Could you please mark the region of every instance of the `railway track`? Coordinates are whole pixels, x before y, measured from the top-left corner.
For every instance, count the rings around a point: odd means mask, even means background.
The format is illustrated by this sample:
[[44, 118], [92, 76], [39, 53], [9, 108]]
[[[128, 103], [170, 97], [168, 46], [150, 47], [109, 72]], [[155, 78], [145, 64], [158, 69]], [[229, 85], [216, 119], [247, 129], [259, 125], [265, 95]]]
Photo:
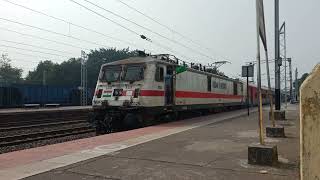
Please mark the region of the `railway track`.
[[32, 132], [19, 134], [6, 136], [0, 137], [0, 147], [17, 145], [20, 144], [32, 142], [41, 140], [45, 140], [62, 137], [87, 133], [94, 132], [94, 130], [84, 123], [82, 126], [64, 128], [52, 130], [48, 130], [37, 132]]
[[54, 143], [59, 142], [63, 139], [71, 139], [84, 137], [87, 135], [95, 132], [95, 130], [91, 128], [88, 122], [87, 123], [88, 112], [73, 112], [71, 113], [46, 113], [48, 114], [40, 113], [34, 113], [2, 115], [0, 118], [0, 152], [7, 152], [7, 150], [1, 150], [4, 149], [13, 149], [9, 151], [13, 151], [16, 149], [25, 149], [25, 148], [38, 146], [37, 144], [45, 145]]
[[70, 120], [66, 121], [54, 122], [37, 121], [38, 123], [37, 125], [34, 121], [31, 125], [26, 125], [18, 126], [20, 125], [16, 126], [11, 124], [6, 127], [0, 127], [0, 131], [4, 132], [5, 131], [21, 130], [29, 128], [39, 128], [44, 127], [42, 128], [49, 127], [59, 126], [77, 124], [84, 123], [88, 122], [85, 120]]

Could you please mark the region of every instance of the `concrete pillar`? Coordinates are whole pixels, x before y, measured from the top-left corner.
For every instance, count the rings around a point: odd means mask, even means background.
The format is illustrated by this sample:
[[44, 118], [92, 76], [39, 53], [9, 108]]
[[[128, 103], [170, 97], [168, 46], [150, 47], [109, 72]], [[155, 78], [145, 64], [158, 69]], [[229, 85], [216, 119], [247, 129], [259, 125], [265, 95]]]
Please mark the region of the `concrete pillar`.
[[301, 86], [300, 91], [300, 157], [301, 163], [300, 168], [301, 180], [313, 180], [320, 179], [320, 63], [314, 69], [312, 73], [308, 77]]

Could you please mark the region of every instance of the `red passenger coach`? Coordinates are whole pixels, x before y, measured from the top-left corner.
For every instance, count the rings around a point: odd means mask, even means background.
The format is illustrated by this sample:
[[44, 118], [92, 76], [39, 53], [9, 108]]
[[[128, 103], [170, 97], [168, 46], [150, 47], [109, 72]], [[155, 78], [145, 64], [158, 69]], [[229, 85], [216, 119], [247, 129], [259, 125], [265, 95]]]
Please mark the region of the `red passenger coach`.
[[[140, 56], [126, 59], [102, 65], [96, 87], [96, 92], [92, 101], [94, 112], [91, 121], [98, 131], [103, 132], [111, 131], [115, 128], [128, 127], [135, 127], [161, 120], [171, 119], [175, 119], [179, 113], [185, 111], [202, 110], [209, 111], [224, 108], [239, 108], [246, 105], [246, 85], [240, 81], [207, 72], [205, 68], [180, 66], [177, 58], [167, 55], [152, 55], [140, 54]], [[256, 104], [257, 100], [256, 91], [256, 87], [249, 85], [250, 104]], [[176, 68], [184, 68], [184, 72], [178, 72]]]

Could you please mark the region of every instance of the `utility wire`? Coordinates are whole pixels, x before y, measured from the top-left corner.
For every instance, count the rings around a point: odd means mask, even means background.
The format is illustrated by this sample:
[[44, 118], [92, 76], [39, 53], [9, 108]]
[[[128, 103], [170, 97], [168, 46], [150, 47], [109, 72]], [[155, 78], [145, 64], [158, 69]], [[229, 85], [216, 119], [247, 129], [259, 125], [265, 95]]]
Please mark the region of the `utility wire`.
[[[253, 64], [251, 65], [257, 64], [257, 61], [251, 61], [249, 62], [245, 62], [248, 64]], [[276, 62], [274, 61], [276, 60], [272, 59], [267, 61], [270, 63]], [[266, 62], [266, 60], [261, 60], [261, 64], [267, 63]]]
[[[22, 59], [12, 58], [10, 56], [9, 60], [11, 61], [15, 61], [21, 63], [31, 63], [29, 62], [34, 63], [38, 63], [40, 62], [26, 59]], [[27, 68], [24, 66], [22, 67], [20, 68], [22, 69]]]
[[[14, 61], [19, 61], [17, 60], [24, 62], [22, 61], [27, 61], [37, 63], [39, 62], [31, 60], [25, 59], [27, 60], [14, 58], [8, 57], [7, 58], [11, 61], [12, 59], [12, 61], [16, 60]], [[9, 51], [1, 50], [0, 51], [1, 53], [2, 51], [2, 54], [6, 53]]]
[[12, 20], [0, 17], [0, 19], [5, 21], [17, 24], [28, 27], [36, 29], [47, 32], [58, 35], [74, 39], [80, 41], [85, 42], [91, 44], [97, 45], [103, 47], [111, 48], [110, 46], [102, 45], [98, 43], [95, 42], [82, 39], [69, 35], [68, 35], [54, 31], [50, 30], [35, 26], [27, 24]]
[[[201, 52], [187, 46], [179, 42], [169, 38], [157, 32], [156, 32], [149, 28], [143, 26], [120, 15], [104, 8], [90, 1], [86, 0], [83, 0], [88, 3], [89, 3], [94, 6], [105, 11], [110, 13], [118, 17], [135, 25], [148, 31], [161, 37], [165, 39], [181, 46], [199, 54], [206, 57], [210, 59], [214, 59], [213, 58]], [[143, 35], [139, 35], [139, 33], [128, 28], [115, 21], [111, 20], [111, 19], [106, 17], [95, 11], [79, 3], [74, 0], [69, 0], [72, 2], [79, 5], [80, 6], [110, 21], [131, 32], [141, 37], [141, 38], [146, 40], [152, 42], [152, 40]]]
[[[2, 0], [13, 5], [18, 6], [20, 7], [28, 10], [45, 16], [51, 18], [74, 26], [88, 31], [91, 32], [98, 34], [107, 38], [114, 39], [112, 40], [118, 41], [123, 43], [133, 45], [131, 46], [139, 47], [139, 46], [131, 42], [114, 37], [111, 36], [97, 31], [80, 25], [76, 24], [73, 23], [64, 19], [56, 17], [40, 11], [27, 7], [23, 5], [12, 2], [8, 0]], [[151, 50], [145, 49], [149, 51]]]
[[157, 42], [153, 41], [154, 44], [162, 48], [175, 54], [177, 54], [182, 57], [186, 59], [186, 61], [183, 61], [190, 64], [192, 63], [187, 61], [187, 60], [191, 60], [192, 59], [184, 55], [179, 53], [176, 51], [175, 51], [168, 47]]
[[[15, 33], [20, 35], [25, 36], [36, 39], [44, 40], [49, 42], [53, 42], [54, 43], [63, 45], [78, 49], [90, 51], [91, 49], [86, 48], [78, 46], [76, 46], [72, 44], [65, 43], [60, 41], [50, 40], [52, 39], [44, 38], [39, 36], [23, 33], [13, 30], [6, 28], [0, 27], [0, 30], [2, 30]], [[150, 52], [154, 52], [152, 50], [144, 49], [150, 51]]]
[[151, 17], [142, 12], [135, 8], [120, 0], [118, 0], [120, 3], [124, 5], [138, 13], [144, 16], [150, 20], [158, 24], [159, 25], [164, 27], [170, 31], [174, 32], [174, 33], [178, 34], [183, 37], [184, 37], [183, 35], [172, 29], [168, 26], [164, 24], [163, 24]]
[[11, 43], [21, 45], [33, 47], [41, 49], [53, 51], [66, 54], [72, 54], [72, 53], [64, 51], [57, 50], [55, 49], [47, 48], [40, 46], [33, 45], [25, 43], [13, 41], [7, 40], [0, 40], [2, 41]]
[[81, 4], [73, 0], [69, 0], [72, 2], [88, 10], [89, 11], [90, 11], [104, 18], [105, 19], [106, 19], [123, 28], [134, 34], [140, 36], [138, 37], [142, 36], [138, 33], [130, 29], [115, 21], [111, 19], [106, 17], [99, 13]]
[[56, 59], [50, 58], [42, 56], [27, 54], [16, 51], [9, 50], [11, 51], [5, 50], [0, 50], [0, 51], [9, 53], [12, 52], [12, 53], [19, 54], [25, 56], [35, 57], [41, 59], [55, 61], [53, 60], [58, 60]]
[[72, 2], [88, 10], [89, 11], [90, 11], [107, 20], [108, 20], [121, 27], [136, 35], [137, 35], [141, 38], [148, 41], [149, 42], [156, 44], [156, 45], [161, 47], [162, 48], [167, 50], [172, 51], [170, 48], [166, 47], [165, 46], [153, 41], [145, 36], [143, 35], [141, 35], [137, 32], [130, 29], [115, 21], [114, 21], [111, 19], [91, 9], [73, 0], [69, 0]]
[[[89, 3], [94, 6], [99, 8], [116, 16], [137, 26], [146, 30], [163, 38], [181, 46], [197, 53], [210, 59], [212, 59], [213, 58], [203, 53], [185, 45], [184, 44], [169, 38], [168, 37], [157, 32], [152, 30], [153, 29], [148, 28], [137, 23], [133, 21], [118, 14], [104, 8], [103, 7], [96, 4], [88, 0], [82, 0]], [[70, 0], [72, 1], [74, 0]]]
[[[119, 0], [117, 1], [131, 9], [132, 10], [144, 16], [148, 19], [163, 27], [176, 34], [190, 42], [200, 47], [201, 48], [205, 49], [209, 51], [211, 51], [213, 50], [209, 48], [201, 45], [202, 44], [198, 42], [181, 33], [180, 33], [177, 31], [162, 23], [155, 19], [156, 18], [151, 17], [145, 13], [133, 7], [121, 0]], [[223, 59], [224, 59], [228, 60], [227, 59], [223, 57]]]
[[57, 54], [51, 53], [40, 51], [27, 49], [15, 47], [14, 46], [2, 45], [0, 44], [1, 47], [12, 48], [20, 50], [24, 50], [27, 51], [40, 53], [45, 54], [57, 56], [71, 58], [69, 56], [65, 56]]
[[34, 35], [23, 33], [13, 30], [1, 27], [0, 28], [0, 29], [6, 31], [15, 33], [20, 35], [29, 37], [37, 39], [46, 40], [44, 41], [52, 42], [54, 43], [63, 45], [79, 49], [90, 51], [90, 49], [78, 46], [74, 46], [76, 45], [66, 43], [59, 41], [49, 39]]

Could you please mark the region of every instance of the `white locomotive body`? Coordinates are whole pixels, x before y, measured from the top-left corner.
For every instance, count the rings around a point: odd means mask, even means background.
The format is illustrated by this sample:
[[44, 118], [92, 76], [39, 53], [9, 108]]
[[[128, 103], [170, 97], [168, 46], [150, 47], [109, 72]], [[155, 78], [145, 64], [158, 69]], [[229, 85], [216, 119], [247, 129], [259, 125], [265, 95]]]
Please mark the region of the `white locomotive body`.
[[112, 131], [114, 127], [118, 128], [124, 126], [135, 127], [144, 124], [149, 124], [156, 119], [161, 120], [170, 118], [172, 119], [176, 118], [178, 113], [182, 111], [190, 111], [194, 110], [201, 111], [211, 111], [216, 109], [229, 108], [238, 108], [245, 105], [246, 99], [246, 88], [242, 82], [210, 73], [203, 70], [198, 70], [194, 68], [186, 68], [184, 72], [177, 74], [176, 69], [179, 65], [167, 55], [156, 55], [146, 56], [134, 57], [105, 64], [101, 68], [92, 103], [94, 111], [93, 121], [98, 131]]

